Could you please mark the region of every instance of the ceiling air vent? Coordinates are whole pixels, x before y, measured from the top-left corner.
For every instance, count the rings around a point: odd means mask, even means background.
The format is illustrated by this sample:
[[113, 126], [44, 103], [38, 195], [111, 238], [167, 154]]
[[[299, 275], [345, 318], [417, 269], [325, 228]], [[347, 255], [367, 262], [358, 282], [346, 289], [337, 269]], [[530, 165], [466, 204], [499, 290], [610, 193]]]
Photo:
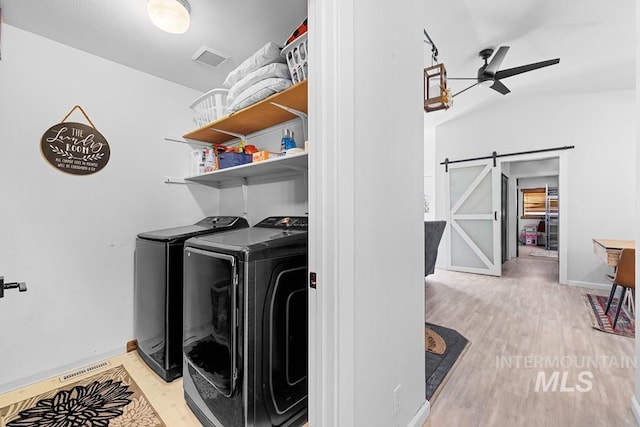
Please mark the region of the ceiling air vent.
[[224, 61], [229, 58], [228, 56], [209, 47], [203, 46], [196, 52], [192, 58], [194, 61], [213, 67], [217, 67]]

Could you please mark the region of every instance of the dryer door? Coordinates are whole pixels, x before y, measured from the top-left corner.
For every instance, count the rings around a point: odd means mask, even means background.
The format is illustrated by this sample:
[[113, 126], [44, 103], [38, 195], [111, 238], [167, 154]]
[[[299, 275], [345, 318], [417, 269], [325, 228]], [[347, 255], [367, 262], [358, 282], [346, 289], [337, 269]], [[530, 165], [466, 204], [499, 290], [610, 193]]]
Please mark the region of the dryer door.
[[271, 402], [265, 402], [273, 425], [278, 425], [294, 412], [306, 405], [307, 389], [308, 340], [307, 321], [307, 267], [282, 264], [274, 270], [263, 321], [264, 347], [263, 376], [264, 388], [269, 391]]
[[236, 358], [237, 304], [237, 266], [236, 259], [232, 256], [186, 247], [185, 252], [184, 279], [184, 316], [183, 349], [186, 360], [196, 371], [225, 396], [230, 397], [233, 393], [237, 376]]

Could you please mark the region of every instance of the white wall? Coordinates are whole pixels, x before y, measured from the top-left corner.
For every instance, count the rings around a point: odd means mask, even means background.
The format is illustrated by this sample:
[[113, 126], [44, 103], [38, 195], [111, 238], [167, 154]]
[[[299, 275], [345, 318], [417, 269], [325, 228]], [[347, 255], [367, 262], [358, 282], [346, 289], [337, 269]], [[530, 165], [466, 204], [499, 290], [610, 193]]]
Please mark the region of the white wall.
[[[266, 217], [287, 215], [294, 216], [306, 216], [308, 212], [308, 186], [307, 171], [292, 170], [282, 175], [249, 178], [245, 188], [238, 182], [222, 185], [220, 192], [220, 210], [222, 215], [242, 215], [246, 208], [246, 217], [250, 225], [254, 225]], [[297, 147], [304, 148], [304, 140], [301, 120], [297, 119], [273, 127], [247, 138], [247, 144], [254, 144], [260, 149], [276, 152], [280, 150], [280, 143], [282, 136], [282, 130], [286, 128], [293, 131]], [[247, 195], [242, 195], [244, 190]]]
[[[310, 165], [310, 270], [318, 274], [317, 289], [310, 292], [310, 328], [317, 339], [310, 342], [310, 426], [395, 426], [422, 425], [428, 409], [425, 397], [424, 359], [424, 292], [423, 185], [422, 42], [421, 38], [423, 9], [421, 2], [377, 2], [373, 8], [371, 2], [360, 0], [333, 2], [313, 0], [309, 2], [310, 27], [318, 38], [311, 37], [310, 55], [310, 139], [312, 146]], [[394, 414], [394, 389], [400, 385], [398, 412]]]
[[[436, 142], [435, 137], [435, 127], [429, 124], [427, 117], [427, 112], [424, 115], [424, 185], [425, 205], [424, 220], [434, 220], [436, 213], [435, 202], [436, 204], [435, 191], [435, 168], [436, 170], [435, 153]], [[426, 211], [428, 205], [428, 212]]]
[[[562, 210], [568, 214], [568, 230], [567, 257], [569, 282], [606, 283], [604, 274], [609, 270], [593, 253], [591, 238], [598, 237], [621, 239], [632, 239], [635, 233], [635, 204], [632, 197], [635, 179], [635, 167], [634, 90], [549, 97], [518, 97], [514, 94], [480, 111], [443, 124], [436, 129], [436, 163], [448, 157], [450, 160], [489, 155], [495, 150], [500, 154], [570, 145], [575, 145], [575, 149], [567, 151], [568, 180], [566, 188], [561, 188]], [[444, 168], [439, 166], [436, 170], [437, 216], [446, 219], [446, 214], [440, 201], [444, 195]], [[448, 252], [447, 242], [443, 242], [440, 251]]]
[[[133, 262], [135, 235], [139, 232], [192, 223], [206, 215], [218, 213], [218, 190], [190, 185], [168, 185], [163, 183], [164, 176], [185, 176], [188, 171], [190, 146], [162, 141], [165, 136], [177, 136], [194, 127], [189, 106], [199, 93], [62, 45], [4, 24], [0, 70], [0, 207], [0, 273], [9, 281], [27, 281], [27, 293], [9, 291], [0, 302], [0, 328], [2, 363], [0, 371], [0, 391], [123, 351], [127, 341], [133, 339]], [[47, 129], [59, 122], [75, 104], [81, 105], [111, 146], [111, 158], [107, 166], [96, 174], [85, 176], [66, 175], [50, 166], [40, 154], [40, 138]], [[85, 123], [83, 116], [76, 112], [69, 119]]]
[[[509, 162], [510, 166], [509, 176], [522, 177], [558, 176], [559, 168], [559, 161], [557, 157], [547, 159], [539, 160], [525, 161]], [[553, 156], [553, 152], [548, 155]], [[557, 186], [557, 179], [556, 184]]]
[[[635, 139], [636, 146], [640, 145], [640, 91], [637, 90], [640, 88], [640, 73], [637, 72], [640, 70], [640, 7], [636, 7], [636, 34], [636, 83], [635, 106], [635, 128], [636, 132]], [[640, 242], [640, 203], [640, 171], [640, 150], [636, 150], [635, 161], [636, 170], [635, 181], [636, 226], [635, 241]], [[640, 396], [640, 369], [636, 369], [635, 378], [635, 393], [631, 400], [634, 415], [639, 426], [640, 424], [640, 405], [637, 400]], [[640, 358], [640, 340], [636, 338], [636, 366]], [[636, 251], [636, 271], [640, 266], [640, 251]], [[635, 331], [636, 336], [640, 336], [640, 322], [636, 322]], [[640, 297], [636, 291], [635, 295], [637, 308], [640, 301]]]

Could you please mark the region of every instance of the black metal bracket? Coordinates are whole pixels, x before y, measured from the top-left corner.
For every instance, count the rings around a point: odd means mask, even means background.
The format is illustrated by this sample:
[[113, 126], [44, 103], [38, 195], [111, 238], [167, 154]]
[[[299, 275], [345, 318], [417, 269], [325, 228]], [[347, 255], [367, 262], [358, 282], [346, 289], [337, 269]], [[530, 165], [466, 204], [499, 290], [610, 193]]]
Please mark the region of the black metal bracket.
[[492, 154], [493, 160], [493, 167], [495, 168], [497, 165], [497, 152], [495, 151], [494, 150]]
[[431, 45], [432, 46], [431, 50], [432, 54], [432, 58], [437, 64], [438, 60], [438, 50], [435, 44], [427, 32], [426, 29], [423, 29], [424, 34], [426, 38], [425, 42]]
[[13, 289], [17, 288], [20, 292], [25, 292], [27, 291], [27, 287], [25, 282], [11, 282], [5, 283], [4, 280], [4, 276], [0, 276], [0, 298], [4, 298], [4, 291], [9, 289]]
[[445, 173], [448, 173], [448, 169], [449, 159], [447, 158], [446, 157], [444, 162], [445, 168]]

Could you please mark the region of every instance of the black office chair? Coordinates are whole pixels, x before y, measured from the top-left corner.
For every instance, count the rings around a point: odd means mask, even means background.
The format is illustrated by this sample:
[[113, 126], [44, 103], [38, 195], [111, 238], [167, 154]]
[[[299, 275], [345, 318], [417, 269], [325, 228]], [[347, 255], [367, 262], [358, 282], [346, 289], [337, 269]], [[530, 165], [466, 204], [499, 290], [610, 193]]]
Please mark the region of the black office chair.
[[624, 298], [627, 291], [635, 289], [635, 249], [630, 249], [626, 248], [621, 251], [616, 268], [611, 291], [605, 312], [607, 314], [613, 300], [617, 286], [622, 286], [623, 290], [618, 302], [613, 324], [613, 329], [615, 329], [621, 308], [624, 302]]

